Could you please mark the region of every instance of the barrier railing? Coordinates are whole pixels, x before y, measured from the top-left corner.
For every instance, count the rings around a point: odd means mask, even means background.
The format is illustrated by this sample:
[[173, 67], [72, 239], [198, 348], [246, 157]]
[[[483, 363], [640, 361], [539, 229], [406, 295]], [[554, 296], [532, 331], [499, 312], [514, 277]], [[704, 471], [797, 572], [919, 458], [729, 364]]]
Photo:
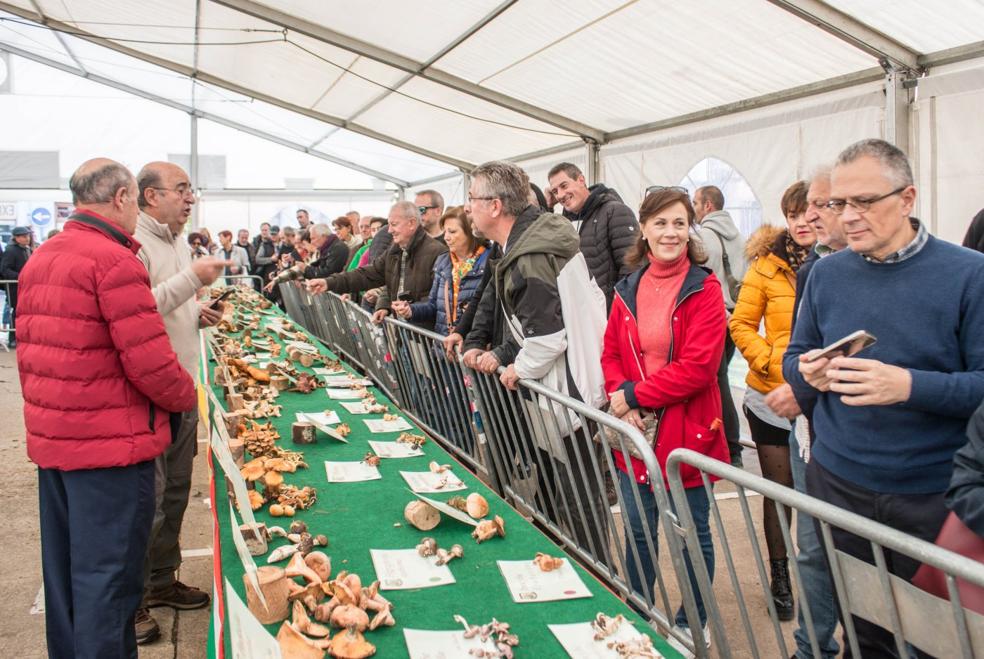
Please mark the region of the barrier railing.
[[[984, 616], [964, 608], [960, 602], [956, 578], [984, 588], [984, 565], [869, 519], [687, 449], [674, 450], [667, 460], [667, 474], [682, 533], [692, 556], [700, 556], [698, 535], [679, 469], [684, 464], [700, 471], [704, 488], [710, 500], [710, 520], [727, 567], [727, 579], [719, 579], [717, 592], [712, 586], [704, 559], [694, 562], [698, 589], [707, 610], [718, 656], [786, 657], [791, 655], [773, 603], [767, 575], [748, 500], [750, 492], [766, 496], [765, 505], [776, 505], [794, 584], [813, 657], [825, 657], [819, 646], [814, 617], [794, 555], [794, 545], [785, 514], [787, 508], [809, 515], [815, 521], [831, 573], [833, 588], [840, 610], [852, 614], [843, 617], [843, 628], [853, 657], [862, 657], [854, 617], [876, 624], [891, 633], [898, 656], [908, 657], [912, 646], [934, 657], [984, 658]], [[747, 571], [739, 571], [733, 560], [735, 540], [712, 493], [711, 475], [735, 486], [746, 538], [750, 544], [761, 591], [762, 603], [755, 588], [743, 588], [741, 577], [749, 577]], [[945, 574], [950, 601], [936, 597], [914, 586], [890, 571], [887, 551], [936, 568]], [[852, 534], [870, 543], [874, 565], [836, 548], [833, 529]], [[722, 598], [736, 602], [744, 638], [733, 629], [727, 635], [718, 602]], [[768, 634], [755, 626], [748, 605], [752, 601], [767, 609], [775, 647], [761, 648]]]

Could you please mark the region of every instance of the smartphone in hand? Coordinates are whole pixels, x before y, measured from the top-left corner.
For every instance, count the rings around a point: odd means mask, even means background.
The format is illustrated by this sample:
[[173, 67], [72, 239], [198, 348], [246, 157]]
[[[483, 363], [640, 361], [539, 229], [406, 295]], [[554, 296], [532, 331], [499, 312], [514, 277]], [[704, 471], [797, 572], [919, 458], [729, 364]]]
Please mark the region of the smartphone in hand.
[[807, 362], [812, 362], [823, 358], [830, 359], [840, 356], [852, 357], [862, 350], [874, 344], [877, 340], [875, 336], [863, 330], [858, 330], [824, 348], [818, 353], [808, 359]]

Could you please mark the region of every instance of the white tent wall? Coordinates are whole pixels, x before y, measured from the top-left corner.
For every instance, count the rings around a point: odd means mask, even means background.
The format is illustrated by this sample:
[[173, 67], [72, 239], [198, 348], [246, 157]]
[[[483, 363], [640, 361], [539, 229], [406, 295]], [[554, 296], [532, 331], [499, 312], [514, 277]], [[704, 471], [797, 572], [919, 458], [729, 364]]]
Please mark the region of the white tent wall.
[[637, 210], [647, 185], [678, 185], [695, 164], [707, 157], [715, 157], [733, 166], [748, 182], [762, 206], [764, 219], [774, 224], [782, 223], [779, 204], [783, 191], [793, 182], [808, 175], [818, 165], [832, 161], [843, 147], [862, 138], [882, 136], [884, 95], [881, 84], [873, 83], [751, 111], [708, 120], [611, 143], [601, 148], [600, 179], [617, 190], [630, 207]]
[[[464, 188], [464, 178], [460, 175], [455, 176], [411, 187], [406, 190], [405, 199], [412, 202], [416, 194], [423, 190], [434, 190], [441, 194], [444, 199], [446, 207], [461, 205], [464, 203], [467, 191]], [[388, 208], [386, 212], [380, 214], [384, 217], [387, 216]]]
[[984, 114], [984, 58], [941, 68], [919, 83], [919, 101], [915, 105], [914, 123], [920, 157], [916, 174], [919, 195], [917, 201], [919, 217], [925, 221], [934, 234], [954, 242], [961, 242], [971, 220], [984, 206], [984, 123], [981, 119]]

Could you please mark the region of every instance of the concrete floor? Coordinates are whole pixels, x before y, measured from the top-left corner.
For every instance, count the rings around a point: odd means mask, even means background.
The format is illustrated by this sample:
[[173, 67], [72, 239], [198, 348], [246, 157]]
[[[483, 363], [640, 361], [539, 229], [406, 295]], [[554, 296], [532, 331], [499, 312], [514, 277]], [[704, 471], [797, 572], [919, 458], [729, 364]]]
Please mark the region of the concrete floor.
[[[20, 389], [14, 354], [0, 351], [0, 464], [6, 465], [3, 492], [8, 509], [2, 547], [6, 568], [0, 575], [0, 643], [0, 655], [28, 659], [45, 658], [44, 617], [38, 607], [42, 607], [36, 469], [26, 456]], [[730, 486], [718, 484], [716, 494], [731, 544], [731, 553], [749, 612], [754, 636], [758, 639], [760, 657], [782, 657], [774, 642], [774, 633], [765, 611], [765, 601], [756, 570], [750, 541], [745, 532], [741, 510]], [[202, 453], [197, 458], [191, 498], [183, 529], [182, 546], [187, 555], [179, 577], [185, 583], [211, 591], [211, 519], [207, 503], [207, 472]], [[192, 658], [205, 656], [210, 612], [206, 610], [176, 613], [170, 609], [159, 608], [152, 611], [162, 628], [162, 637], [154, 643], [140, 648], [140, 659]], [[718, 566], [715, 588], [736, 657], [752, 656], [745, 641], [745, 635], [719, 541], [715, 532]], [[761, 497], [750, 498], [757, 539], [765, 551], [761, 531]], [[759, 474], [755, 450], [746, 449], [744, 453], [745, 468]], [[673, 607], [678, 603], [672, 579], [668, 577], [668, 589]], [[794, 623], [783, 623], [783, 636], [790, 641]], [[670, 575], [666, 552], [662, 552], [664, 573]]]

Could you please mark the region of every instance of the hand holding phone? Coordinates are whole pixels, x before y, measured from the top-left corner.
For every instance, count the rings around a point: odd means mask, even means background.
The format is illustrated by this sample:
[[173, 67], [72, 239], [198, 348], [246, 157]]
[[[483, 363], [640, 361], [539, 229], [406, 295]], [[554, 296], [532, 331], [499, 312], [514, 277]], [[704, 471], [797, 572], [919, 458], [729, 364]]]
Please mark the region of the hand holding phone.
[[223, 301], [227, 298], [234, 292], [234, 288], [230, 288], [225, 291], [210, 304], [208, 308], [215, 309], [219, 309]]
[[864, 330], [858, 330], [820, 350], [806, 359], [807, 363], [816, 361], [820, 359], [832, 359], [836, 357], [850, 357], [855, 355], [862, 350], [872, 345], [877, 341], [876, 337]]

